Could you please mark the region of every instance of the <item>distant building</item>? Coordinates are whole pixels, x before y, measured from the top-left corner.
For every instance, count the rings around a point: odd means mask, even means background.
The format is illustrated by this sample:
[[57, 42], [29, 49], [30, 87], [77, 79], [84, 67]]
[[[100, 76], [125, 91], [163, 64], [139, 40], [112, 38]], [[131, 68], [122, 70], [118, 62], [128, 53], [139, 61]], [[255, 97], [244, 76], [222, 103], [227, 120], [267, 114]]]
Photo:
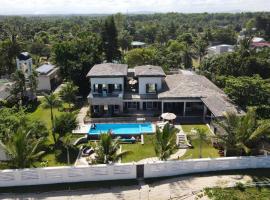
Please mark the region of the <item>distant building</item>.
[[142, 48], [146, 46], [146, 43], [138, 41], [132, 41], [131, 44], [132, 48]]
[[38, 74], [38, 85], [37, 90], [40, 91], [51, 91], [55, 89], [59, 84], [61, 80], [59, 74], [59, 68], [56, 67], [56, 66], [49, 63], [39, 66], [36, 70], [36, 71]]
[[27, 52], [23, 52], [19, 54], [16, 59], [17, 67], [17, 69], [22, 71], [25, 75], [26, 81], [28, 81], [28, 77], [32, 74], [32, 70], [33, 66], [32, 59], [29, 53]]
[[222, 44], [220, 45], [212, 46], [207, 49], [208, 53], [208, 55], [217, 55], [228, 52], [233, 52], [234, 50], [234, 45]]

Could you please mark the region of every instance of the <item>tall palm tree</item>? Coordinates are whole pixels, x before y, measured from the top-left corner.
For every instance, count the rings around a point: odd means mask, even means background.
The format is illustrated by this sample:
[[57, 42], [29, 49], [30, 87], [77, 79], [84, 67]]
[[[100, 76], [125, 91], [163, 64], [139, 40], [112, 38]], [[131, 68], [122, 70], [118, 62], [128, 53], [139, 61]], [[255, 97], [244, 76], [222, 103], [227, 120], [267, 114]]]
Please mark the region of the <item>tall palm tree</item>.
[[35, 71], [33, 71], [31, 75], [29, 77], [29, 86], [31, 94], [31, 100], [35, 98], [36, 96], [36, 92], [38, 84], [37, 76], [38, 76], [37, 72]]
[[199, 59], [199, 63], [201, 63], [202, 58], [205, 54], [206, 56], [207, 50], [206, 52], [207, 45], [208, 45], [206, 41], [201, 38], [200, 38], [194, 43], [194, 47], [197, 55]]
[[38, 160], [45, 152], [44, 151], [40, 151], [40, 148], [42, 144], [45, 140], [46, 139], [42, 137], [38, 139], [35, 139], [31, 138], [31, 131], [25, 131], [21, 129], [18, 129], [5, 144], [0, 141], [0, 144], [6, 152], [10, 158], [11, 167], [18, 168], [23, 168], [32, 166], [34, 162]]
[[224, 117], [226, 118], [222, 121], [219, 121], [218, 124], [224, 131], [225, 133], [221, 134], [218, 136], [224, 145], [225, 149], [225, 155], [227, 150], [231, 150], [235, 152], [235, 153], [239, 152], [240, 156], [243, 153], [250, 154], [252, 149], [257, 148], [257, 142], [261, 137], [265, 135], [270, 134], [270, 124], [266, 122], [259, 124], [256, 118], [256, 113], [255, 109], [249, 109], [246, 114], [247, 115], [241, 116], [237, 116], [236, 113], [226, 113]]
[[72, 135], [71, 134], [67, 134], [61, 138], [62, 143], [65, 148], [66, 148], [67, 154], [67, 162], [69, 166], [70, 163], [70, 155], [69, 151], [70, 149], [73, 145]]
[[207, 142], [207, 137], [206, 130], [201, 128], [197, 128], [195, 129], [196, 131], [197, 137], [199, 140], [199, 158], [202, 158], [202, 144], [203, 142]]
[[72, 82], [66, 82], [65, 85], [64, 85], [59, 93], [59, 96], [60, 94], [62, 100], [67, 103], [68, 103], [69, 107], [70, 110], [71, 108], [71, 104], [75, 102], [76, 98], [76, 94], [78, 91], [78, 87]]
[[52, 94], [46, 95], [44, 97], [44, 106], [48, 108], [50, 108], [51, 120], [52, 131], [54, 142], [55, 144], [56, 142], [56, 137], [54, 129], [54, 121], [53, 108], [54, 108], [60, 105], [60, 102], [56, 94], [50, 93]]
[[155, 150], [156, 154], [159, 158], [161, 160], [167, 160], [176, 148], [176, 140], [175, 136], [176, 136], [177, 129], [170, 127], [171, 126], [167, 123], [161, 131], [158, 127], [156, 133]]
[[14, 85], [12, 86], [11, 91], [10, 91], [12, 95], [16, 98], [21, 101], [21, 105], [22, 104], [24, 96], [25, 96], [26, 88], [26, 81], [24, 73], [20, 70], [16, 70], [12, 75], [12, 77], [11, 75], [13, 82], [14, 80]]
[[119, 152], [120, 146], [120, 138], [113, 139], [111, 134], [107, 133], [103, 133], [101, 134], [100, 135], [100, 139], [96, 144], [96, 159], [95, 161], [96, 163], [105, 164], [116, 162], [123, 157], [131, 153], [131, 151], [125, 151]]

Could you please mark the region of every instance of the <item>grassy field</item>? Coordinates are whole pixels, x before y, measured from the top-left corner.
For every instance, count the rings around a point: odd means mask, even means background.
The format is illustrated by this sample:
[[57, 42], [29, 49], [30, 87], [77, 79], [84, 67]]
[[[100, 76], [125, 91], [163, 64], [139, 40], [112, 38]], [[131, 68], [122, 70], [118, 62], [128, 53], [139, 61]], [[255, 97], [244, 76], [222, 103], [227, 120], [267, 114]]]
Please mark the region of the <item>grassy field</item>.
[[122, 147], [123, 150], [127, 150], [132, 151], [132, 154], [129, 155], [122, 159], [122, 162], [127, 162], [138, 161], [147, 158], [156, 156], [154, 148], [154, 143], [153, 145], [154, 139], [154, 135], [145, 135], [144, 138], [144, 145], [140, 144], [142, 143], [130, 144], [123, 144]]
[[[204, 124], [200, 124], [196, 125], [181, 125], [184, 132], [188, 135], [192, 134], [190, 132], [192, 128], [196, 128], [205, 129], [207, 133], [209, 136], [209, 138], [207, 142], [203, 142], [202, 145], [202, 157], [205, 158], [213, 158], [220, 157], [218, 153], [218, 150], [213, 147], [211, 143], [211, 139], [210, 138], [211, 132], [208, 127]], [[186, 153], [181, 159], [188, 159], [199, 158], [199, 145], [200, 141], [195, 137], [197, 136], [190, 136], [191, 138], [191, 143], [193, 146], [193, 148], [192, 149], [188, 149]]]
[[269, 200], [270, 198], [270, 187], [246, 187], [242, 188], [237, 187], [233, 188], [218, 188], [206, 189], [205, 192], [210, 199], [217, 200], [248, 200], [252, 199], [257, 200]]

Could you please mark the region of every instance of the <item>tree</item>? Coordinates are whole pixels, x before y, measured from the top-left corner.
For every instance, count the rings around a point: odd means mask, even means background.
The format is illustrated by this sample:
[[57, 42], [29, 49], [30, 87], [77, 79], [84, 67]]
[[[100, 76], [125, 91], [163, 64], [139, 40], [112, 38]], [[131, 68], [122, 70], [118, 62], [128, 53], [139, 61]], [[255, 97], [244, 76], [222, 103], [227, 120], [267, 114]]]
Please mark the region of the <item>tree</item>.
[[38, 75], [36, 71], [33, 71], [29, 77], [29, 86], [31, 95], [30, 99], [33, 100], [36, 96], [36, 92], [38, 85], [38, 81], [37, 79]]
[[20, 129], [11, 136], [11, 137], [6, 143], [0, 142], [0, 144], [9, 156], [11, 160], [10, 161], [11, 167], [18, 168], [22, 168], [31, 167], [34, 163], [36, 161], [45, 153], [44, 151], [40, 151], [40, 148], [45, 139], [42, 137], [38, 139], [33, 140], [31, 137], [31, 131], [26, 132], [28, 131]]
[[167, 160], [176, 148], [176, 140], [175, 136], [176, 136], [177, 129], [170, 127], [171, 126], [167, 123], [161, 131], [158, 127], [155, 136], [156, 136], [155, 143], [155, 151], [160, 160]]
[[197, 128], [196, 131], [197, 137], [199, 140], [199, 158], [202, 158], [202, 144], [203, 142], [207, 142], [207, 139], [206, 130], [201, 128]]
[[131, 151], [125, 151], [119, 152], [120, 146], [120, 142], [119, 144], [120, 138], [113, 139], [111, 134], [107, 133], [101, 133], [100, 136], [99, 140], [96, 144], [95, 151], [96, 155], [97, 153], [95, 162], [98, 163], [103, 164], [107, 164], [111, 163], [116, 162], [123, 157], [131, 153]]
[[199, 59], [199, 63], [200, 63], [202, 58], [206, 55], [207, 51], [206, 49], [208, 45], [207, 43], [204, 39], [200, 38], [196, 40], [194, 44], [195, 49], [196, 53], [196, 55], [197, 55]]
[[256, 118], [256, 113], [255, 109], [249, 109], [245, 116], [238, 116], [234, 113], [226, 113], [224, 117], [226, 118], [222, 121], [216, 123], [224, 130], [224, 133], [218, 136], [224, 145], [225, 149], [225, 155], [228, 150], [231, 150], [232, 153], [238, 155], [238, 154], [242, 155], [244, 153], [248, 155], [254, 150], [258, 148], [258, 143], [262, 136], [266, 135], [270, 135], [270, 124], [266, 122], [263, 122], [259, 124]]
[[60, 103], [60, 102], [56, 94], [52, 93], [48, 95], [45, 95], [44, 98], [44, 105], [45, 107], [50, 108], [51, 121], [52, 131], [54, 142], [55, 144], [56, 142], [56, 137], [54, 128], [55, 126], [54, 121], [53, 108], [58, 107]]
[[16, 70], [12, 75], [12, 80], [14, 81], [14, 85], [12, 87], [10, 92], [16, 99], [21, 101], [21, 104], [23, 104], [24, 96], [25, 98], [26, 88], [26, 81], [24, 73], [20, 70]]
[[183, 46], [183, 55], [182, 53], [183, 57], [183, 64], [185, 69], [193, 68], [192, 67], [192, 53], [191, 48], [188, 43], [185, 43], [184, 41]]
[[73, 129], [74, 130], [77, 127], [78, 123], [76, 119], [76, 114], [71, 112], [67, 112], [69, 113], [64, 113], [57, 117], [55, 117], [54, 124], [54, 131], [59, 134], [59, 138], [63, 137], [67, 134], [71, 133]]
[[103, 26], [102, 36], [103, 42], [103, 46], [105, 53], [105, 57], [107, 62], [112, 62], [112, 61], [120, 59], [121, 55], [120, 54], [118, 40], [118, 35], [113, 16], [110, 16], [106, 18], [106, 19]]
[[136, 48], [131, 50], [126, 53], [124, 58], [126, 63], [127, 63], [129, 67], [131, 67], [148, 64], [152, 64], [153, 60], [155, 57], [155, 51], [153, 49], [147, 48]]
[[69, 107], [70, 110], [71, 108], [71, 104], [74, 103], [75, 103], [76, 99], [76, 94], [78, 91], [78, 87], [72, 82], [66, 82], [59, 93], [59, 96], [60, 94], [62, 100], [67, 103], [68, 103]]
[[122, 50], [127, 50], [131, 47], [132, 37], [128, 31], [126, 30], [122, 30], [124, 31], [121, 31], [118, 37], [119, 43], [120, 46]]
[[64, 136], [61, 138], [61, 141], [63, 145], [66, 149], [67, 153], [67, 163], [69, 166], [70, 162], [70, 155], [69, 151], [71, 147], [73, 147], [72, 135], [70, 134], [68, 134]]

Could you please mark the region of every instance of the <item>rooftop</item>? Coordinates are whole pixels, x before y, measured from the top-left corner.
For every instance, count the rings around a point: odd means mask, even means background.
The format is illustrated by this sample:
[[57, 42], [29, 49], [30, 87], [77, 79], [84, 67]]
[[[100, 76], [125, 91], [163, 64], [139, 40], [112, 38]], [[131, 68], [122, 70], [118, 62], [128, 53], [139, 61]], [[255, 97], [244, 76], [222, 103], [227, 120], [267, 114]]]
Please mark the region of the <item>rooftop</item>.
[[128, 68], [129, 67], [125, 64], [121, 64], [107, 63], [103, 63], [101, 64], [97, 64], [93, 66], [90, 70], [87, 75], [87, 77], [116, 77], [127, 76]]
[[163, 90], [159, 93], [158, 97], [162, 99], [179, 98], [197, 98], [201, 99], [216, 117], [220, 117], [224, 115], [225, 112], [232, 111], [238, 112], [239, 110], [229, 99], [224, 92], [204, 76], [193, 74], [185, 74], [181, 74], [167, 75], [165, 79]]
[[131, 44], [133, 46], [144, 46], [146, 43], [138, 41], [132, 41]]
[[49, 63], [48, 64], [44, 64], [37, 68], [36, 71], [42, 74], [47, 74], [55, 68], [55, 66]]
[[155, 76], [160, 77], [164, 77], [166, 76], [162, 68], [163, 67], [158, 66], [148, 65], [144, 65], [142, 66], [137, 66], [133, 69], [135, 69], [135, 76], [147, 77], [151, 77]]
[[31, 58], [30, 54], [27, 52], [23, 52], [19, 54], [18, 57], [19, 60], [27, 60]]

